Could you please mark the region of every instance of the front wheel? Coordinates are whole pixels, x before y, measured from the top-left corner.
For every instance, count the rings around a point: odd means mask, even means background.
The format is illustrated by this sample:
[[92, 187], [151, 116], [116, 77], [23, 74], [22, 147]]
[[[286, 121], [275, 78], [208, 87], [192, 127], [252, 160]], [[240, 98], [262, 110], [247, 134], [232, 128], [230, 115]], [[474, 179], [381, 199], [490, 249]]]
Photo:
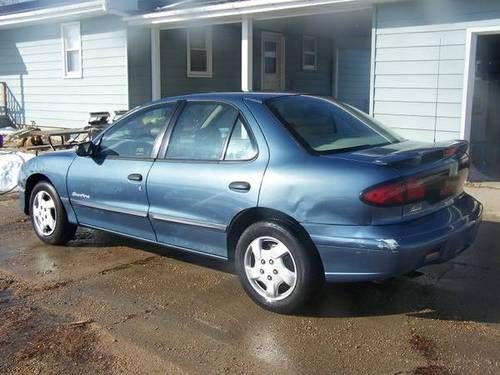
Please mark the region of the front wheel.
[[280, 313], [294, 313], [305, 304], [309, 298], [315, 294], [323, 279], [322, 268], [315, 249], [308, 247], [293, 230], [281, 224], [273, 222], [258, 222], [246, 229], [239, 239], [236, 249], [236, 266], [242, 286], [250, 297], [258, 304], [269, 310]]
[[63, 245], [73, 238], [77, 228], [77, 226], [68, 222], [66, 212], [58, 195], [56, 189], [49, 183], [44, 181], [38, 183], [31, 192], [30, 201], [30, 213], [32, 225], [36, 234], [43, 242], [54, 245]]

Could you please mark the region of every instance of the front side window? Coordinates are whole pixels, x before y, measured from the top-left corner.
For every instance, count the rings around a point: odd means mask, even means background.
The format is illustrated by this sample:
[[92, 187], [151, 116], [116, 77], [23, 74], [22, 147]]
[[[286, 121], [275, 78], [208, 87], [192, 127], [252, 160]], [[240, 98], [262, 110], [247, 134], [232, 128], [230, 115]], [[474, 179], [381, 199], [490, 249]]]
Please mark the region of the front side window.
[[316, 38], [304, 36], [303, 39], [303, 51], [302, 64], [303, 70], [308, 70], [313, 71], [317, 70], [317, 42]]
[[355, 109], [346, 105], [342, 105], [324, 98], [297, 95], [295, 96], [285, 96], [271, 99], [266, 102], [267, 106], [275, 115], [289, 130], [296, 139], [307, 148], [318, 153], [327, 153], [366, 148], [400, 142], [401, 138], [378, 122]]
[[63, 48], [63, 57], [64, 61], [63, 74], [64, 78], [82, 78], [82, 60], [80, 24], [79, 22], [73, 22], [71, 23], [66, 23], [61, 25], [61, 33]]
[[222, 103], [200, 102], [192, 102], [187, 104], [181, 115], [179, 117], [171, 135], [167, 152], [166, 157], [172, 159], [195, 160], [201, 160], [212, 161], [221, 159], [227, 139], [230, 135], [239, 112], [231, 106]]
[[196, 28], [188, 29], [187, 34], [187, 73], [188, 77], [212, 77], [212, 29], [208, 27], [200, 27]]
[[162, 131], [166, 127], [175, 107], [175, 103], [169, 103], [161, 106], [148, 109], [132, 114], [120, 121], [106, 132], [101, 139], [100, 144], [100, 154], [108, 156], [114, 156], [132, 158], [150, 158], [156, 141]]

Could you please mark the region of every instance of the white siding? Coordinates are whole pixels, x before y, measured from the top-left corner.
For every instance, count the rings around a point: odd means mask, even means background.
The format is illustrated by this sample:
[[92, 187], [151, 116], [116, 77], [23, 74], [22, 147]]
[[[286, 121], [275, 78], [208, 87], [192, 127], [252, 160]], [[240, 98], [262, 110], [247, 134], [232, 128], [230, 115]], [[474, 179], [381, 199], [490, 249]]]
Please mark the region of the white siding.
[[440, 0], [420, 0], [377, 5], [376, 16], [374, 99], [374, 116], [408, 138], [427, 141], [460, 138], [462, 89], [464, 76], [466, 27], [500, 25], [500, 2], [495, 0]]
[[63, 55], [59, 24], [41, 25], [0, 31], [0, 81], [5, 81], [19, 108], [17, 120], [28, 125], [35, 121], [37, 126], [58, 127], [82, 127], [87, 125], [89, 111], [108, 111], [128, 108], [127, 57], [127, 32], [124, 24], [117, 17], [101, 17], [81, 20], [82, 56], [82, 78], [63, 79]]

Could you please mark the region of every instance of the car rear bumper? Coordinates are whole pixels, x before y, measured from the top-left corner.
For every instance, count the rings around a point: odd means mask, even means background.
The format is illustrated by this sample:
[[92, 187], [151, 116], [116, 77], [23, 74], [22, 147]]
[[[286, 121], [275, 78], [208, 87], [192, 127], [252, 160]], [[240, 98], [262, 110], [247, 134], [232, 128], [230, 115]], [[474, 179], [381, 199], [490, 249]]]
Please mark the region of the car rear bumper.
[[453, 258], [470, 246], [475, 239], [482, 216], [483, 208], [479, 202], [467, 194], [462, 194], [452, 205], [419, 219], [397, 224], [374, 226], [357, 226], [310, 224], [304, 224], [319, 252], [324, 268], [326, 281], [357, 281], [380, 280], [407, 273], [427, 265], [444, 262]]

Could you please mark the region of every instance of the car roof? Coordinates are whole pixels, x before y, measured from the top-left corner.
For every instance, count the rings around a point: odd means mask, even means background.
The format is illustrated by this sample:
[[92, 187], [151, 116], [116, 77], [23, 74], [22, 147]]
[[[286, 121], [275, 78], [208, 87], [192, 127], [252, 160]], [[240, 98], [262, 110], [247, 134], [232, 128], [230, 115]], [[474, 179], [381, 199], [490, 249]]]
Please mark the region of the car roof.
[[200, 93], [181, 95], [170, 97], [163, 98], [154, 102], [155, 103], [169, 102], [177, 100], [201, 99], [214, 100], [239, 100], [246, 99], [253, 100], [261, 102], [268, 99], [279, 97], [297, 95], [299, 94], [294, 93], [281, 93], [259, 92], [212, 92], [208, 93]]

